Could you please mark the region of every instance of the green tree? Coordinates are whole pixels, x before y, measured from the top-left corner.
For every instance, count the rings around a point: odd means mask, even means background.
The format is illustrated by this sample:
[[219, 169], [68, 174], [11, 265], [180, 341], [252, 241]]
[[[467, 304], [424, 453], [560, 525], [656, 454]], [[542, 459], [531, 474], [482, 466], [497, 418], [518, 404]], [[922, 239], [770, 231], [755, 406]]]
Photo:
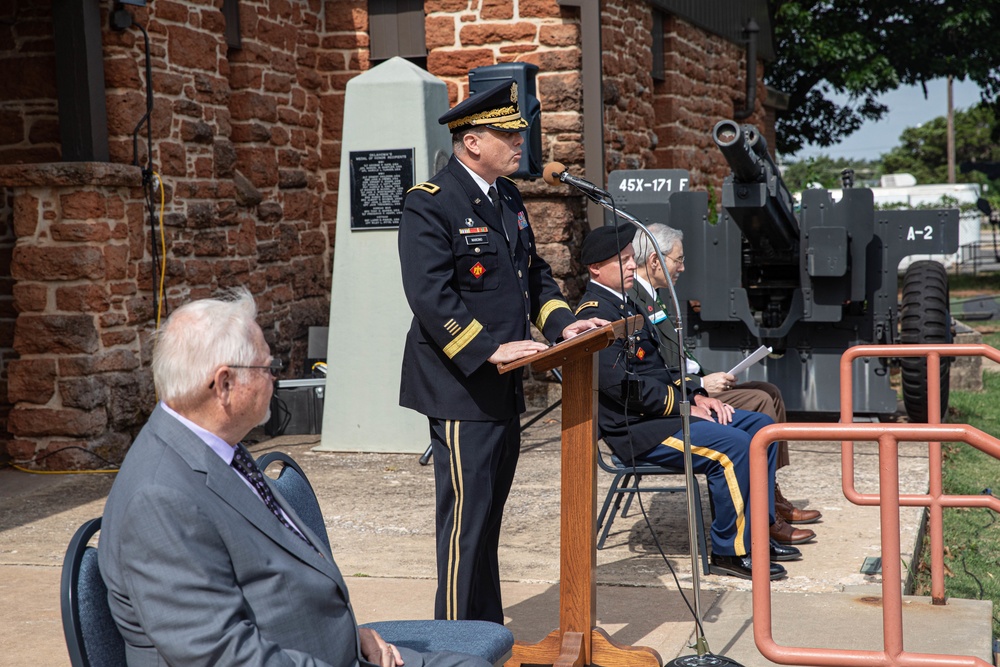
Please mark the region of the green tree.
[[854, 185], [860, 187], [877, 183], [882, 172], [880, 163], [871, 161], [842, 158], [835, 159], [825, 155], [817, 156], [785, 164], [782, 169], [782, 177], [788, 188], [793, 192], [803, 190], [818, 183], [824, 188], [833, 189], [842, 188], [842, 174], [845, 169], [851, 169], [854, 173]]
[[[900, 145], [881, 157], [885, 173], [907, 172], [912, 174], [919, 183], [947, 183], [946, 118], [941, 116], [919, 126], [907, 128], [900, 135]], [[1000, 146], [991, 138], [1000, 128], [996, 115], [990, 106], [981, 103], [966, 110], [957, 110], [954, 115], [956, 163], [971, 162], [1000, 162]], [[955, 180], [989, 185], [989, 192], [994, 193], [1000, 183], [989, 180], [983, 173], [972, 171], [965, 173], [957, 171]]]
[[[882, 119], [888, 107], [878, 102], [878, 96], [902, 85], [919, 84], [949, 75], [959, 80], [970, 78], [983, 90], [983, 100], [1000, 110], [1000, 40], [995, 32], [1000, 23], [1000, 1], [984, 0], [770, 0], [777, 60], [767, 68], [766, 84], [790, 95], [789, 109], [777, 113], [777, 152], [790, 155], [809, 143], [829, 147], [858, 129], [865, 121]], [[832, 93], [849, 95], [847, 104], [839, 104], [826, 97]]]

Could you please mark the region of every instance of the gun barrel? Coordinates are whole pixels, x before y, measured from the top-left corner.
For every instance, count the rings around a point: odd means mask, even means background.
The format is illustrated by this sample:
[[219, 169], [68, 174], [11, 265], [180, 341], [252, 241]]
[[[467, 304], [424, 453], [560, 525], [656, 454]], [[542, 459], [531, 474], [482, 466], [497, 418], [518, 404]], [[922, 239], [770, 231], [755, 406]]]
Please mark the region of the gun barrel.
[[766, 178], [766, 169], [761, 159], [751, 147], [750, 138], [745, 133], [743, 128], [735, 122], [730, 120], [723, 120], [718, 122], [713, 130], [713, 139], [717, 145], [733, 171], [734, 179], [739, 182], [763, 182]]

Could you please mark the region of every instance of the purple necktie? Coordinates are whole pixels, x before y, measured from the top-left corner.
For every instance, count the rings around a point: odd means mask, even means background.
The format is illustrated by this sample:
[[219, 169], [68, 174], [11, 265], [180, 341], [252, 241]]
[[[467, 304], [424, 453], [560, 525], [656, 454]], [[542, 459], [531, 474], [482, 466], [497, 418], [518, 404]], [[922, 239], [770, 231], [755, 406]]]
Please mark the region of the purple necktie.
[[256, 490], [266, 506], [282, 524], [303, 540], [318, 553], [318, 549], [297, 529], [286, 519], [284, 514], [280, 509], [269, 487], [264, 480], [263, 475], [253, 459], [242, 445], [236, 445], [232, 465], [241, 475], [249, 481], [252, 487]]

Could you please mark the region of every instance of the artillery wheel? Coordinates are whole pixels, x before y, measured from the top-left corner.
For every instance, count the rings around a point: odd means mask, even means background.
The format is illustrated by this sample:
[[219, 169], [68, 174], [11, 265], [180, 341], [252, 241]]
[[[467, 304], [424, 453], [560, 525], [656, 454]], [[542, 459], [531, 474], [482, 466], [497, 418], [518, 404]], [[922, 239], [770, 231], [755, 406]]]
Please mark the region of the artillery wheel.
[[[942, 265], [935, 261], [923, 260], [912, 263], [904, 274], [900, 315], [901, 328], [900, 342], [906, 344], [952, 343], [948, 280], [947, 273]], [[911, 422], [926, 423], [928, 416], [928, 396], [926, 362], [924, 358], [900, 358], [904, 406]], [[941, 414], [943, 419], [948, 406], [950, 382], [950, 359], [942, 358], [940, 366], [941, 392]]]

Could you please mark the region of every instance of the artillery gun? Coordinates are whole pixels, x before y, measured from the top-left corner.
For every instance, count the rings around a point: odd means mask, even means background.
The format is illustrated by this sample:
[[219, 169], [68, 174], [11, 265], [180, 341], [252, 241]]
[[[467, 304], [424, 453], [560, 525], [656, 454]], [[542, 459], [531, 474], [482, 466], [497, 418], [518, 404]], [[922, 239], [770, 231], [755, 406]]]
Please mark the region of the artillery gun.
[[[684, 170], [615, 171], [608, 178], [615, 205], [645, 223], [663, 222], [683, 231], [686, 269], [675, 289], [685, 311], [685, 345], [704, 368], [725, 371], [762, 344], [774, 352], [740, 379], [769, 381], [781, 388], [789, 413], [837, 413], [839, 409], [839, 362], [844, 350], [858, 344], [951, 343], [947, 272], [938, 261], [916, 260], [906, 269], [899, 300], [898, 267], [904, 256], [954, 253], [958, 248], [959, 210], [876, 210], [870, 189], [845, 187], [839, 202], [826, 189], [805, 190], [797, 210], [763, 139], [755, 127], [724, 120], [714, 127], [713, 138], [732, 169], [721, 189], [722, 215], [712, 224], [707, 193], [687, 190]], [[907, 359], [860, 359], [855, 362], [853, 388], [855, 414], [883, 415], [896, 413], [898, 396], [890, 384], [890, 367], [901, 365], [904, 403], [912, 421], [927, 421], [926, 360], [919, 358]], [[942, 412], [948, 407], [948, 359], [941, 366]]]

